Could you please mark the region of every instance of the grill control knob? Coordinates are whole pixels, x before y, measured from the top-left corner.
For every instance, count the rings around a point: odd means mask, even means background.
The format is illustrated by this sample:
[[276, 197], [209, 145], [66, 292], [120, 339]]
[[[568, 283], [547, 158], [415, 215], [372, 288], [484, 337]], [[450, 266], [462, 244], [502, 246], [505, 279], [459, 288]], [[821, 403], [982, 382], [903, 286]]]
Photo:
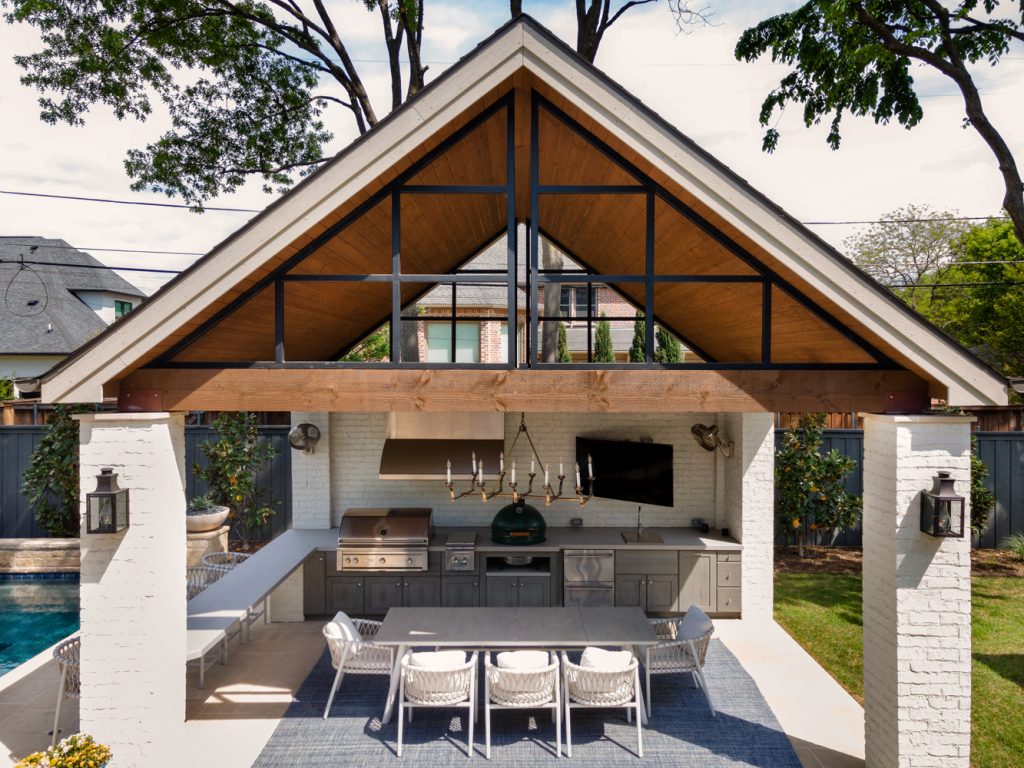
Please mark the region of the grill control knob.
[[379, 559], [379, 563], [381, 564], [385, 564], [386, 560], [386, 558], [384, 557], [380, 557]]
[[351, 558], [349, 557], [345, 557], [343, 562], [345, 563], [343, 564], [350, 564], [351, 560]]
[[412, 565], [413, 563], [413, 559], [410, 557], [411, 558], [407, 558], [407, 563], [408, 565]]
[[354, 564], [358, 564], [359, 560], [358, 557], [352, 557], [352, 563]]

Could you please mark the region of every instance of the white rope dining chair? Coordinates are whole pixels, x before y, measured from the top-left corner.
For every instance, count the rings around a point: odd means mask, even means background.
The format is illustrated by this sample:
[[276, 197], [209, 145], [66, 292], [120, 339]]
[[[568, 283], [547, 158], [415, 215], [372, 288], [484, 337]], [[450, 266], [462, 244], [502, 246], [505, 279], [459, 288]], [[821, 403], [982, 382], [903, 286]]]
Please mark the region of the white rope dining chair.
[[[413, 707], [450, 708], [466, 708], [468, 725], [467, 755], [471, 758], [473, 754], [474, 725], [476, 717], [476, 700], [478, 652], [474, 651], [467, 662], [449, 664], [440, 662], [445, 657], [451, 658], [452, 650], [429, 654], [419, 654], [421, 658], [431, 660], [426, 662], [413, 658], [418, 655], [409, 650], [401, 661], [400, 687], [398, 701], [398, 731], [397, 756], [402, 756], [404, 709], [408, 710], [408, 716], [411, 723]], [[462, 659], [465, 659], [465, 653], [460, 651]], [[431, 662], [432, 666], [422, 665]]]
[[657, 645], [646, 647], [645, 655], [647, 713], [651, 717], [651, 675], [689, 672], [696, 686], [702, 688], [712, 715], [716, 714], [703, 670], [706, 655], [714, 628], [712, 621], [699, 607], [691, 605], [683, 618], [650, 619], [656, 634], [661, 640]]
[[[333, 620], [324, 626], [323, 632], [331, 657], [331, 661], [336, 673], [323, 715], [323, 719], [327, 719], [331, 705], [345, 673], [358, 674], [391, 674], [394, 666], [394, 652], [392, 648], [379, 646], [373, 643], [373, 639], [381, 626], [381, 622], [362, 619], [350, 619], [342, 613], [338, 613]], [[351, 629], [345, 622], [351, 623]]]
[[[561, 701], [558, 658], [554, 652], [532, 651], [515, 651], [497, 655], [498, 667], [492, 664], [490, 652], [486, 653], [484, 659], [485, 757], [490, 760], [491, 730], [491, 710], [496, 709], [550, 709], [556, 729], [556, 755], [561, 756]], [[500, 665], [507, 659], [512, 666]]]
[[[629, 720], [635, 711], [638, 743], [638, 757], [643, 757], [642, 736], [642, 700], [637, 659], [632, 654], [629, 664], [619, 669], [609, 669], [583, 666], [572, 663], [562, 651], [562, 664], [564, 684], [566, 750], [568, 758], [572, 756], [571, 713], [572, 708], [624, 708]], [[590, 652], [589, 647], [584, 653]]]
[[64, 698], [80, 699], [80, 654], [81, 642], [80, 637], [76, 636], [67, 639], [56, 646], [53, 651], [53, 655], [57, 662], [61, 674], [60, 685], [58, 693], [53, 728], [51, 746], [55, 746], [58, 740], [60, 717]]
[[203, 565], [229, 570], [247, 560], [251, 555], [247, 553], [224, 551], [219, 552], [209, 552], [203, 555], [202, 560]]

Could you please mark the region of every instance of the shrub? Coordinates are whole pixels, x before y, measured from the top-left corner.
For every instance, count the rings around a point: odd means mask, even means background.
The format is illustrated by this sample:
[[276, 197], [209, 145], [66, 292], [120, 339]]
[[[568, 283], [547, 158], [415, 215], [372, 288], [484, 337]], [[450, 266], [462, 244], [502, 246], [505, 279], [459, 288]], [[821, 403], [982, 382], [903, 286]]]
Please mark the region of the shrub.
[[1018, 532], [1005, 538], [1002, 543], [1002, 547], [1008, 549], [1018, 557], [1022, 561], [1024, 561], [1024, 533]]
[[970, 524], [971, 532], [976, 536], [981, 536], [987, 525], [989, 515], [995, 504], [995, 499], [985, 482], [988, 476], [988, 471], [987, 467], [977, 454], [977, 439], [972, 436], [971, 470], [970, 493], [971, 505]]
[[594, 346], [594, 362], [614, 362], [615, 358], [610, 323], [606, 318], [606, 314], [602, 312], [596, 327]]
[[803, 538], [805, 525], [810, 524], [812, 528], [826, 532], [831, 543], [835, 533], [854, 526], [861, 516], [861, 499], [848, 493], [845, 488], [845, 477], [857, 467], [855, 461], [834, 449], [824, 456], [820, 452], [825, 421], [825, 414], [807, 414], [801, 419], [800, 426], [786, 433], [782, 446], [776, 453], [775, 471], [776, 487], [775, 513], [777, 522], [787, 534], [795, 534], [800, 556], [803, 556]]
[[108, 747], [95, 741], [92, 736], [80, 732], [69, 736], [45, 751], [32, 753], [18, 762], [15, 768], [79, 768], [104, 766], [112, 759], [112, 753]]
[[211, 511], [218, 505], [208, 496], [203, 495], [194, 498], [188, 502], [187, 509], [187, 513], [192, 514], [205, 514]]
[[256, 487], [256, 474], [277, 452], [268, 441], [259, 437], [255, 415], [250, 412], [221, 412], [212, 424], [220, 436], [219, 440], [203, 442], [201, 449], [208, 462], [205, 468], [196, 463], [192, 466], [195, 476], [207, 484], [207, 494], [216, 504], [229, 507], [232, 511], [232, 517], [240, 523], [239, 530], [243, 545], [247, 545], [251, 534], [265, 524], [273, 513], [270, 505], [264, 502]]
[[29, 502], [35, 506], [36, 521], [54, 537], [76, 537], [80, 534], [79, 505], [80, 477], [79, 472], [79, 424], [71, 418], [72, 413], [66, 406], [56, 405], [48, 423], [48, 428], [29, 459], [29, 464], [23, 476], [22, 490]]

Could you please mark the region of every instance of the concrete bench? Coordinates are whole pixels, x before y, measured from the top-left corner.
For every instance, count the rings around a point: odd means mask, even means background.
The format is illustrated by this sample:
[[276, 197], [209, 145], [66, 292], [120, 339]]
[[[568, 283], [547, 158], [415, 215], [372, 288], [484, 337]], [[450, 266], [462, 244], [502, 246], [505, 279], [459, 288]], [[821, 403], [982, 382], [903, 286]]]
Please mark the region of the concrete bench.
[[337, 529], [293, 530], [285, 532], [208, 587], [187, 603], [187, 623], [186, 662], [199, 661], [199, 689], [204, 687], [205, 657], [216, 649], [220, 650], [222, 664], [227, 662], [227, 640], [239, 632], [243, 632], [252, 620], [262, 614], [266, 622], [266, 603], [271, 593], [287, 579], [315, 549], [336, 549], [338, 533]]

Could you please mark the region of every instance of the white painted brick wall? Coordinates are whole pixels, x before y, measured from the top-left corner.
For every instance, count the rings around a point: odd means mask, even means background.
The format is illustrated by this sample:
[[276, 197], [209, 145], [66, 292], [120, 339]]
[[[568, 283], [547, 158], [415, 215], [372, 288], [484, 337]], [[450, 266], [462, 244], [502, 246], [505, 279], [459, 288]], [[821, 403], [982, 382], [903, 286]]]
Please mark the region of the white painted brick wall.
[[969, 417], [954, 417], [869, 415], [865, 417], [863, 606], [866, 766], [968, 768], [970, 761], [971, 625], [970, 539], [933, 539], [920, 531], [920, 491], [930, 488], [936, 472], [948, 469], [957, 481], [957, 491], [969, 500], [970, 446]]
[[774, 415], [770, 413], [732, 413], [720, 417], [722, 437], [734, 441], [733, 458], [724, 460], [723, 503], [724, 525], [730, 529], [730, 534], [743, 544], [741, 576], [743, 618], [757, 620], [771, 620], [773, 616], [774, 503]]
[[[566, 488], [574, 484], [575, 440], [576, 435], [628, 439], [644, 437], [674, 445], [675, 508], [645, 506], [643, 512], [645, 526], [685, 526], [696, 515], [710, 522], [715, 518], [715, 456], [698, 447], [689, 432], [693, 423], [710, 421], [707, 414], [679, 415], [543, 413], [526, 415], [530, 433], [542, 458], [551, 464], [554, 475], [560, 457], [565, 462]], [[385, 437], [385, 414], [361, 413], [333, 413], [330, 420], [331, 491], [333, 503], [332, 525], [336, 525], [347, 507], [388, 505], [393, 506], [421, 505], [433, 507], [435, 525], [486, 525], [507, 499], [494, 499], [486, 504], [468, 497], [452, 503], [442, 481], [382, 481], [378, 479], [380, 456]], [[582, 508], [573, 503], [558, 503], [542, 510], [549, 526], [567, 526], [571, 517], [582, 517], [586, 526], [627, 526], [635, 524], [636, 504], [595, 498]], [[519, 425], [519, 413], [510, 413], [505, 416], [506, 461], [517, 461], [517, 473], [524, 473], [529, 465], [528, 447], [522, 437], [513, 456], [508, 449]], [[539, 467], [535, 491], [543, 480]], [[486, 477], [498, 469], [485, 467]], [[439, 466], [443, 466], [444, 456], [438, 456]], [[299, 508], [293, 504], [293, 519]]]
[[321, 433], [320, 441], [312, 453], [292, 450], [291, 465], [292, 503], [292, 527], [298, 529], [331, 528], [331, 419], [329, 414], [321, 412], [292, 412], [291, 423], [293, 427], [301, 423], [311, 423], [318, 427]]
[[[118, 766], [172, 766], [185, 713], [185, 676], [186, 622], [185, 567], [186, 557], [184, 415], [178, 414], [99, 414], [79, 416], [82, 527], [81, 540], [81, 633], [82, 639], [80, 721], [82, 730], [111, 746]], [[130, 491], [130, 527], [123, 534], [87, 535], [84, 519], [86, 494], [94, 490], [99, 469], [110, 466], [118, 473], [119, 484]]]

